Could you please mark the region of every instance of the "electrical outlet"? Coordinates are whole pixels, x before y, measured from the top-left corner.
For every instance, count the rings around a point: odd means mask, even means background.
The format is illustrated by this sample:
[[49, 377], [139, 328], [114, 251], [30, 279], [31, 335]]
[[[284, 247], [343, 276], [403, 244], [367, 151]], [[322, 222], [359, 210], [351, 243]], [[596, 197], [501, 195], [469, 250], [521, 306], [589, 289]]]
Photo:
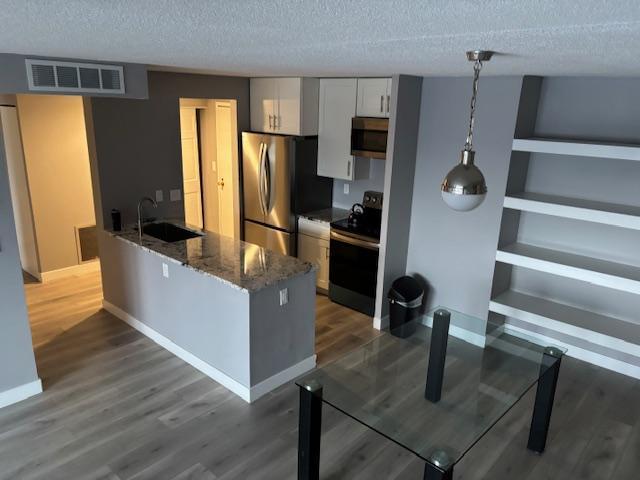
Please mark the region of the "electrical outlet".
[[155, 194], [155, 198], [156, 202], [163, 202], [163, 191], [161, 190], [156, 190]]
[[168, 265], [165, 263], [162, 264], [162, 269], [163, 277], [165, 278], [169, 278], [169, 272]]
[[286, 305], [288, 302], [288, 289], [286, 288], [281, 290], [280, 289], [279, 294], [280, 306]]
[[349, 190], [350, 186], [349, 183], [345, 183], [343, 187], [344, 194], [349, 194]]
[[175, 202], [180, 201], [181, 199], [181, 190], [179, 189], [174, 189], [170, 190], [170, 201]]

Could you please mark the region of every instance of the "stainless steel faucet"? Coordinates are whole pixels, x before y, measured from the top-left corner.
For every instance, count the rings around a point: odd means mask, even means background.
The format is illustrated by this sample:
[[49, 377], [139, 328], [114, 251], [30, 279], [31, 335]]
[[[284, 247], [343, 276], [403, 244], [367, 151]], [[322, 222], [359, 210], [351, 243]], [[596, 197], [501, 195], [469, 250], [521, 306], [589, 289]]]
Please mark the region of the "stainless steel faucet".
[[138, 230], [140, 242], [142, 241], [143, 220], [142, 217], [142, 205], [146, 202], [151, 203], [154, 208], [157, 208], [157, 202], [151, 198], [146, 196], [141, 198], [137, 206], [137, 216]]

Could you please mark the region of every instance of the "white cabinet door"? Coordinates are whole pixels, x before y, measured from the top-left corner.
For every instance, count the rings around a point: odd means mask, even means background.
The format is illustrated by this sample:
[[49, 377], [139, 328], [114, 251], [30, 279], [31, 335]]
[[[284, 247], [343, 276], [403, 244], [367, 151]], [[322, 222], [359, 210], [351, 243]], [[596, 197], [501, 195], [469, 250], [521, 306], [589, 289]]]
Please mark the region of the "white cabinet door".
[[358, 80], [357, 103], [357, 116], [370, 117], [389, 117], [389, 108], [391, 88], [390, 90], [391, 79], [385, 78], [364, 78]]
[[301, 135], [301, 98], [302, 92], [301, 88], [302, 78], [275, 78], [276, 99], [274, 115], [275, 131], [280, 134]]
[[271, 78], [250, 78], [250, 108], [251, 130], [258, 132], [275, 132], [273, 125], [276, 108], [277, 98], [275, 79]]
[[317, 287], [324, 290], [328, 290], [329, 274], [329, 241], [303, 234], [298, 234], [298, 258], [314, 265], [318, 268], [317, 273]]
[[354, 180], [354, 159], [351, 153], [351, 123], [356, 111], [357, 85], [357, 79], [320, 79], [319, 107], [317, 175], [348, 180]]

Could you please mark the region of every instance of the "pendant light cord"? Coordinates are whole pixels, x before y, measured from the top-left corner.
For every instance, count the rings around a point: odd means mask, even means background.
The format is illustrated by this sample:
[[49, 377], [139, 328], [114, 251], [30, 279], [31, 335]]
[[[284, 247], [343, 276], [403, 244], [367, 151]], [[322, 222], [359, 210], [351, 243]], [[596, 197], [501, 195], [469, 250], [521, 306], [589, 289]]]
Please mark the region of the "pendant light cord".
[[473, 147], [473, 132], [475, 117], [476, 101], [478, 90], [479, 77], [482, 67], [482, 63], [480, 60], [476, 60], [474, 67], [474, 74], [472, 95], [471, 99], [470, 108], [470, 115], [468, 133], [464, 148], [465, 151], [471, 151]]

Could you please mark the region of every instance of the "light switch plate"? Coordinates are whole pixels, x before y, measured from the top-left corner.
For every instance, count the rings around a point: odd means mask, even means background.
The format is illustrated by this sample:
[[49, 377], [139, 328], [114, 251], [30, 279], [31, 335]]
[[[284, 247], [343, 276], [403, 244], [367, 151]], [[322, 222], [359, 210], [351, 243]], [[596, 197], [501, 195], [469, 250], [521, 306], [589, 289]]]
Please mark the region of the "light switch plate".
[[349, 194], [349, 187], [350, 189], [349, 183], [345, 183], [343, 187], [344, 194]]
[[280, 306], [286, 305], [288, 302], [288, 289], [286, 288], [281, 290], [280, 289], [279, 294]]
[[165, 263], [162, 264], [162, 269], [163, 277], [165, 278], [169, 278], [169, 272], [168, 265]]
[[163, 202], [163, 191], [161, 190], [156, 190], [155, 194], [155, 198], [156, 202]]
[[170, 201], [174, 202], [182, 200], [181, 199], [181, 190], [179, 189], [174, 189], [170, 190]]

